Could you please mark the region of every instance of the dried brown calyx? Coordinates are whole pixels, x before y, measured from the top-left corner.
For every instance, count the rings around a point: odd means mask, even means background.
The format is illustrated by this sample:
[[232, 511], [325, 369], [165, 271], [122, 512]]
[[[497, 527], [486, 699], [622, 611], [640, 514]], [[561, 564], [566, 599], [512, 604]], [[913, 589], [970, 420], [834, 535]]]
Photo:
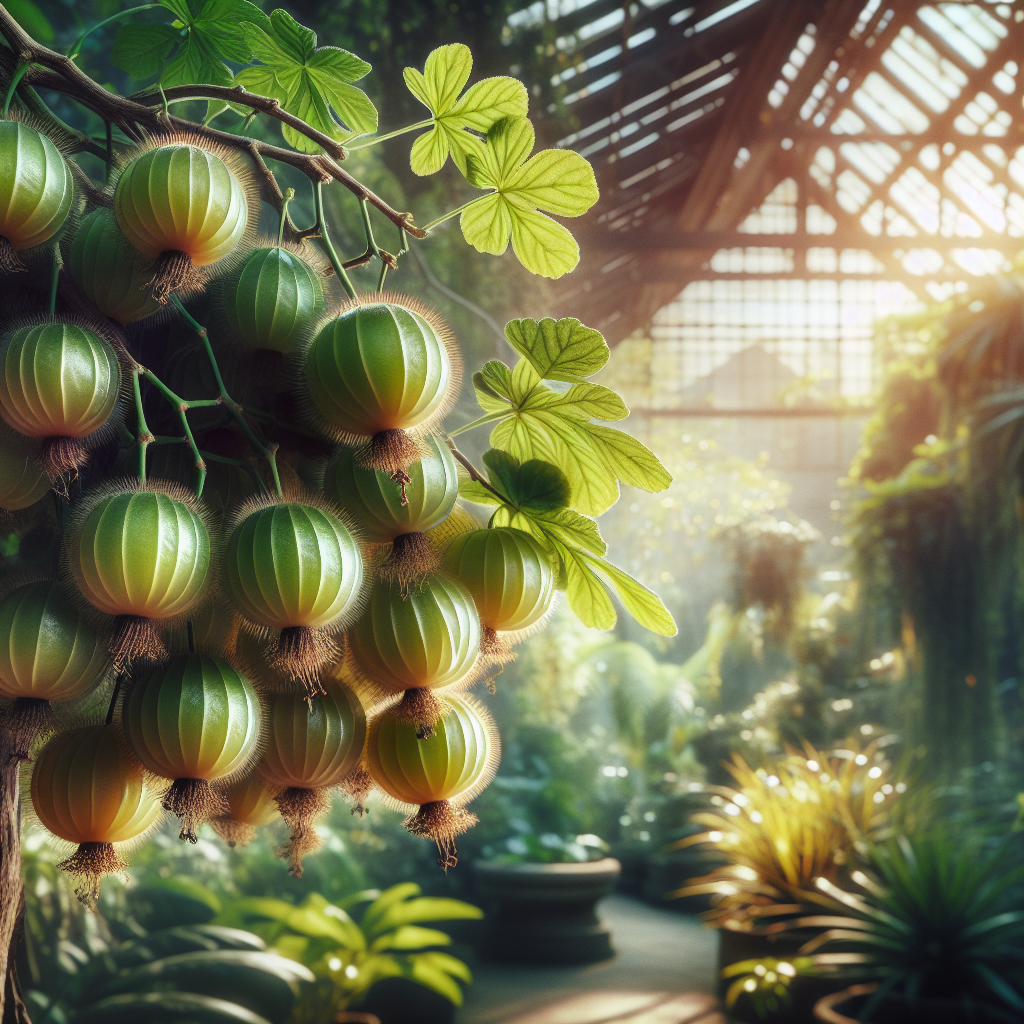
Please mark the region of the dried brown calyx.
[[429, 688], [413, 688], [404, 691], [401, 701], [396, 705], [392, 713], [396, 721], [413, 723], [416, 727], [417, 737], [422, 740], [431, 739], [437, 722], [445, 716], [449, 706]]
[[291, 829], [291, 837], [278, 851], [278, 856], [289, 861], [289, 874], [299, 879], [303, 874], [302, 860], [305, 855], [317, 849], [322, 843], [315, 830], [315, 821], [328, 810], [330, 803], [329, 791], [325, 789], [308, 789], [292, 787], [286, 789], [276, 797], [276, 803], [284, 821]]
[[225, 798], [213, 788], [209, 781], [204, 779], [183, 778], [174, 780], [163, 796], [162, 803], [163, 808], [180, 819], [181, 823], [180, 839], [195, 844], [198, 840], [198, 832], [202, 825], [214, 818], [226, 815], [229, 811]]
[[75, 893], [78, 899], [92, 911], [96, 913], [101, 879], [105, 875], [125, 871], [127, 866], [112, 844], [104, 842], [86, 842], [80, 844], [74, 854], [58, 864], [58, 868], [73, 876], [77, 883]]
[[271, 662], [271, 667], [302, 683], [309, 698], [326, 693], [319, 679], [320, 672], [339, 658], [341, 650], [332, 635], [323, 630], [309, 627], [288, 627], [281, 630], [276, 651]]
[[10, 242], [6, 237], [0, 236], [0, 273], [11, 273], [24, 272], [27, 268], [18, 256]]
[[356, 463], [363, 468], [387, 473], [397, 483], [402, 487], [404, 498], [404, 487], [411, 481], [406, 471], [408, 467], [420, 460], [427, 452], [423, 445], [402, 429], [388, 429], [374, 434], [356, 453]]
[[55, 436], [44, 439], [38, 458], [39, 463], [47, 477], [60, 491], [65, 497], [67, 492], [66, 481], [75, 477], [78, 472], [89, 461], [89, 452], [81, 439], [67, 436]]
[[361, 816], [369, 811], [365, 805], [368, 796], [373, 787], [373, 780], [364, 763], [361, 763], [341, 781], [340, 788], [352, 801], [351, 814]]
[[172, 293], [196, 284], [195, 270], [192, 258], [188, 253], [172, 250], [161, 253], [154, 262], [152, 275], [146, 283], [153, 298], [160, 303], [166, 303]]
[[110, 640], [109, 650], [115, 671], [120, 672], [131, 667], [138, 660], [162, 661], [168, 657], [168, 652], [155, 623], [150, 619], [133, 615], [123, 615], [116, 618]]
[[504, 665], [516, 659], [516, 654], [513, 649], [512, 644], [507, 634], [503, 634], [491, 627], [483, 626], [481, 636], [480, 651], [482, 657], [486, 663], [494, 665]]
[[14, 756], [20, 760], [28, 760], [31, 746], [37, 738], [52, 730], [56, 724], [56, 714], [50, 702], [44, 699], [24, 697], [19, 697], [0, 715], [0, 726], [7, 734], [12, 744]]
[[380, 579], [389, 585], [398, 585], [403, 597], [407, 597], [410, 590], [440, 568], [440, 560], [434, 547], [425, 533], [419, 532], [398, 535], [392, 543], [391, 550], [378, 569]]
[[457, 851], [455, 839], [478, 822], [478, 817], [462, 808], [455, 806], [448, 801], [444, 800], [423, 804], [416, 813], [402, 822], [411, 834], [435, 840], [439, 855], [437, 862], [445, 871], [457, 865]]
[[216, 834], [231, 848], [238, 846], [245, 846], [252, 842], [256, 835], [256, 830], [252, 825], [238, 821], [227, 815], [211, 819], [210, 824]]

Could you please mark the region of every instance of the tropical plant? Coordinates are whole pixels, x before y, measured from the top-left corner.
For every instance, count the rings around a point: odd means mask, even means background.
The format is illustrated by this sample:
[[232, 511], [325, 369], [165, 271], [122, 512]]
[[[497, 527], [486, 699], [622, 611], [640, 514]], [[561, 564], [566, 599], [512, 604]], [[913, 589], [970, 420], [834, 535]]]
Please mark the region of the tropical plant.
[[813, 973], [815, 962], [812, 957], [799, 957], [783, 960], [768, 957], [760, 959], [752, 959], [734, 963], [721, 970], [722, 978], [733, 979], [726, 992], [725, 1000], [727, 1008], [732, 1008], [741, 999], [749, 1000], [759, 1018], [764, 1019], [788, 1008], [792, 1002], [790, 986], [795, 976]]
[[[791, 922], [792, 927], [820, 929], [819, 934], [800, 949], [803, 955], [813, 954], [816, 964], [837, 968], [843, 977], [878, 983], [878, 987], [860, 1010], [860, 1019], [871, 1020], [871, 1012], [889, 993], [903, 994], [913, 1007], [921, 999], [944, 999], [958, 1004], [966, 1021], [983, 1009], [1003, 1012], [999, 1019], [1019, 1020], [1024, 1008], [1024, 911], [1019, 909], [1024, 866], [1019, 863], [1019, 851], [1006, 842], [989, 851], [950, 833], [910, 838], [903, 835], [870, 849], [868, 860], [870, 875], [858, 870], [849, 876], [863, 891], [857, 895], [820, 876], [813, 899], [830, 913], [805, 916]], [[833, 943], [846, 948], [843, 952], [817, 953]]]
[[[0, 450], [11, 467], [30, 457], [41, 472], [13, 476], [2, 506], [21, 517], [10, 554], [68, 585], [64, 629], [93, 628], [110, 667], [96, 682], [115, 681], [100, 731], [128, 735], [117, 774], [97, 761], [96, 772], [126, 785], [145, 769], [169, 781], [162, 806], [182, 819], [181, 837], [195, 843], [202, 822], [226, 818], [226, 794], [254, 771], [279, 788], [272, 799], [294, 835], [282, 850], [296, 875], [335, 787], [361, 800], [374, 782], [410, 812], [409, 831], [437, 839], [445, 868], [455, 863], [454, 839], [476, 820], [461, 806], [489, 781], [499, 748], [486, 717], [469, 699], [431, 691], [470, 683], [546, 612], [555, 587], [585, 623], [608, 629], [617, 619], [612, 593], [641, 625], [669, 637], [676, 626], [659, 597], [610, 561], [595, 518], [616, 503], [620, 482], [658, 492], [672, 479], [653, 453], [628, 434], [594, 421], [621, 421], [629, 412], [617, 393], [590, 380], [610, 357], [603, 336], [574, 319], [512, 319], [504, 334], [519, 363], [488, 362], [473, 378], [483, 417], [445, 436], [441, 423], [457, 399], [462, 361], [450, 329], [431, 309], [383, 288], [402, 257], [456, 215], [465, 239], [482, 253], [513, 251], [527, 271], [557, 279], [579, 262], [578, 244], [559, 219], [582, 216], [599, 196], [592, 167], [572, 150], [534, 150], [525, 86], [505, 76], [470, 84], [472, 54], [461, 43], [438, 47], [403, 80], [431, 117], [379, 134], [377, 108], [358, 86], [371, 67], [278, 9], [266, 14], [247, 0], [160, 0], [88, 25], [65, 55], [46, 48], [0, 6], [0, 133], [12, 157], [0, 170], [0, 192], [17, 197], [0, 214]], [[415, 131], [409, 167], [418, 177], [438, 172], [450, 156], [457, 171], [445, 213], [420, 226], [357, 179], [343, 165], [349, 153]], [[6, 816], [17, 805], [17, 764], [53, 722], [48, 702], [68, 695], [60, 688], [15, 697], [12, 713], [0, 717], [0, 770]], [[63, 864], [80, 877], [83, 900], [96, 903], [100, 875], [121, 865], [120, 830], [74, 829], [78, 851]], [[465, 499], [497, 506], [488, 525], [514, 544], [465, 543], [449, 565], [474, 587], [442, 576], [446, 546], [475, 525], [465, 510], [454, 513], [455, 463]], [[75, 61], [89, 41], [114, 31], [110, 59], [133, 74], [140, 90], [125, 96], [93, 79]], [[506, 616], [496, 602], [516, 592], [509, 577], [479, 567], [499, 549], [505, 559], [529, 558], [535, 580], [530, 615]], [[37, 817], [53, 825], [49, 796], [65, 799], [70, 775], [60, 742], [33, 768]], [[350, 197], [364, 234], [356, 256], [340, 258], [324, 202], [330, 188]], [[342, 773], [276, 774], [261, 751], [304, 751], [315, 720], [320, 760]], [[0, 828], [0, 898], [15, 906], [19, 884], [16, 828]], [[493, 423], [482, 470], [457, 449], [455, 435]], [[360, 627], [384, 606], [405, 611], [432, 606], [431, 616], [395, 615], [391, 634], [373, 639]], [[6, 622], [18, 651], [38, 652], [42, 617]], [[257, 689], [308, 702], [310, 715], [265, 715]], [[362, 750], [360, 701], [370, 704], [383, 686], [396, 701], [369, 723], [370, 750]], [[352, 712], [342, 729], [312, 712], [339, 689]], [[458, 761], [462, 774], [442, 787], [409, 765]], [[410, 642], [425, 656], [446, 652], [442, 673], [403, 661]], [[443, 448], [441, 478], [423, 471], [429, 432]], [[327, 501], [316, 465], [354, 466], [350, 481], [330, 474]], [[0, 917], [0, 975], [17, 915]], [[337, 489], [373, 485], [380, 499], [355, 500]], [[268, 141], [258, 118], [281, 130], [283, 144]], [[94, 708], [104, 697], [95, 685], [81, 699]], [[423, 498], [424, 516], [408, 516], [406, 504]], [[361, 544], [360, 519], [378, 530]], [[359, 643], [338, 642], [350, 626]], [[308, 199], [289, 185], [307, 180]], [[59, 118], [41, 94], [61, 102]]]
[[676, 892], [676, 897], [711, 893], [714, 906], [706, 916], [714, 925], [736, 931], [776, 932], [785, 926], [781, 923], [761, 927], [762, 919], [790, 916], [801, 911], [816, 880], [822, 877], [831, 883], [851, 870], [856, 844], [877, 834], [888, 822], [890, 806], [897, 796], [893, 784], [887, 781], [891, 766], [874, 743], [860, 752], [846, 748], [821, 753], [806, 743], [803, 752], [790, 748], [784, 758], [754, 770], [737, 753], [728, 767], [737, 784], [735, 789], [713, 786], [706, 787], [717, 810], [694, 814], [694, 821], [709, 830], [677, 842], [676, 849], [704, 843], [726, 858], [728, 862]]
[[[314, 1024], [360, 1001], [379, 980], [401, 977], [430, 989], [459, 1006], [463, 998], [460, 982], [469, 984], [473, 977], [465, 963], [439, 948], [452, 943], [446, 932], [425, 925], [441, 921], [480, 919], [483, 911], [458, 899], [422, 896], [420, 885], [406, 882], [388, 889], [361, 891], [334, 905], [315, 893], [296, 906], [273, 898], [244, 898], [227, 903], [217, 921], [224, 924], [248, 927], [263, 938], [273, 950], [308, 967], [318, 979], [316, 985], [302, 994], [293, 1019]], [[356, 921], [349, 911], [363, 904], [367, 904]]]
[[93, 956], [83, 955], [60, 985], [57, 978], [46, 978], [46, 989], [32, 989], [26, 996], [38, 1024], [65, 1024], [69, 1019], [84, 1024], [132, 1024], [140, 1020], [193, 1020], [213, 1024], [284, 1024], [293, 1010], [301, 983], [313, 982], [313, 974], [300, 963], [267, 949], [263, 940], [253, 933], [238, 929], [205, 924], [191, 924], [160, 929], [119, 944], [103, 942], [94, 945]]
[[537, 836], [531, 832], [520, 832], [506, 840], [490, 855], [490, 859], [509, 864], [532, 863], [583, 863], [600, 859], [608, 855], [609, 846], [599, 837], [591, 833], [567, 838], [554, 833], [541, 833]]

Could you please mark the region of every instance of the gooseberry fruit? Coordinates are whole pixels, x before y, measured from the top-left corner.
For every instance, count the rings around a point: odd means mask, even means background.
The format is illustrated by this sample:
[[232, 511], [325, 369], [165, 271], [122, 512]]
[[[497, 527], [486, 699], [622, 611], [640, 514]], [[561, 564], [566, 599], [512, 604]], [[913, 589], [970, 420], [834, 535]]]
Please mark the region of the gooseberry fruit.
[[379, 581], [373, 586], [365, 612], [349, 631], [349, 644], [352, 666], [366, 683], [381, 694], [392, 695], [407, 690], [418, 691], [415, 696], [423, 705], [416, 720], [421, 729], [429, 730], [437, 716], [437, 704], [431, 699], [430, 690], [451, 685], [467, 679], [479, 659], [480, 622], [471, 593], [457, 580], [437, 574], [411, 589], [405, 598], [399, 585]]
[[52, 488], [38, 460], [41, 444], [38, 440], [26, 438], [0, 420], [0, 508], [9, 512], [18, 511], [30, 507]]
[[49, 322], [14, 329], [0, 337], [0, 415], [15, 429], [26, 436], [45, 439], [38, 458], [49, 479], [56, 481], [85, 464], [89, 456], [83, 440], [107, 424], [117, 402], [121, 376], [117, 357], [113, 349], [99, 334], [75, 323]]
[[437, 437], [423, 438], [423, 455], [406, 468], [406, 481], [396, 484], [386, 472], [360, 467], [356, 450], [350, 447], [340, 447], [326, 468], [323, 489], [327, 497], [349, 514], [358, 525], [364, 539], [375, 544], [391, 544], [391, 551], [380, 572], [386, 579], [407, 584], [439, 568], [436, 552], [424, 534], [448, 518], [458, 495], [458, 469], [453, 455], [445, 442]]
[[0, 602], [0, 695], [16, 700], [8, 718], [21, 722], [13, 727], [17, 735], [27, 739], [40, 731], [47, 721], [50, 702], [64, 703], [82, 697], [102, 681], [110, 666], [105, 641], [80, 615], [62, 583], [47, 580], [24, 584], [11, 591]]
[[445, 713], [437, 722], [430, 738], [419, 738], [415, 724], [402, 713], [400, 704], [386, 710], [371, 720], [367, 743], [367, 766], [374, 783], [403, 809], [418, 808], [404, 823], [411, 833], [435, 839], [440, 855], [438, 863], [446, 869], [457, 864], [455, 838], [476, 823], [476, 817], [465, 811], [464, 806], [487, 785], [495, 772], [500, 754], [499, 739], [490, 716], [478, 703], [467, 697], [451, 695], [444, 699]]
[[133, 756], [115, 724], [85, 725], [54, 736], [40, 752], [33, 767], [30, 792], [33, 809], [40, 822], [58, 838], [77, 845], [76, 852], [57, 866], [80, 880], [75, 892], [83, 903], [95, 908], [101, 875], [125, 870], [126, 865], [117, 847], [139, 839], [163, 817], [158, 799], [146, 784], [142, 764]]
[[116, 221], [129, 242], [139, 251], [156, 262], [150, 284], [153, 296], [162, 302], [169, 293], [194, 280], [194, 269], [216, 263], [235, 252], [246, 236], [249, 219], [248, 172], [224, 150], [194, 137], [183, 141], [160, 142], [136, 156], [124, 168], [117, 181], [113, 204]]
[[192, 494], [178, 485], [155, 481], [144, 484], [127, 480], [94, 492], [79, 503], [66, 546], [66, 563], [82, 595], [91, 606], [116, 618], [110, 644], [110, 652], [117, 672], [140, 656], [159, 659], [167, 653], [154, 623], [174, 621], [199, 605], [206, 595], [210, 579], [211, 541], [202, 510]]
[[464, 583], [473, 596], [482, 626], [482, 653], [494, 661], [509, 661], [512, 655], [507, 641], [497, 633], [522, 631], [538, 623], [550, 609], [555, 589], [555, 580], [549, 557], [536, 539], [523, 531], [507, 527], [471, 531], [456, 536], [446, 551], [444, 562], [445, 569]]
[[380, 470], [402, 480], [408, 466], [422, 456], [423, 448], [405, 432], [417, 427], [424, 429], [442, 415], [457, 392], [460, 370], [455, 349], [446, 326], [428, 308], [404, 297], [388, 301], [356, 302], [319, 328], [305, 355], [305, 380], [317, 421], [341, 442], [361, 445], [359, 460], [366, 468]]
[[74, 202], [74, 180], [70, 169], [58, 149], [51, 140], [27, 124], [11, 120], [0, 120], [0, 206], [0, 271], [12, 272], [26, 269], [15, 253], [43, 244], [51, 239], [65, 224]]
[[318, 276], [302, 257], [283, 246], [256, 249], [224, 287], [223, 306], [228, 325], [236, 337], [250, 347], [271, 350], [287, 354], [295, 350], [324, 310], [323, 290]]
[[280, 816], [275, 800], [275, 788], [256, 772], [252, 772], [232, 783], [222, 794], [227, 807], [226, 812], [211, 820], [210, 824], [219, 837], [231, 847], [248, 845], [255, 837], [257, 829], [270, 823]]
[[305, 698], [299, 693], [270, 694], [267, 701], [266, 726], [267, 741], [260, 769], [262, 776], [280, 790], [275, 800], [283, 818], [292, 830], [290, 840], [280, 852], [290, 863], [290, 873], [297, 877], [302, 875], [302, 857], [320, 845], [314, 826], [316, 821], [328, 808], [331, 788], [342, 784], [356, 769], [363, 754], [367, 730], [366, 715], [359, 700], [349, 687], [330, 681], [317, 698]]
[[320, 507], [311, 497], [298, 501], [253, 500], [240, 507], [227, 544], [226, 575], [231, 595], [242, 616], [255, 627], [280, 631], [276, 659], [280, 668], [304, 683], [309, 693], [318, 692], [317, 672], [337, 657], [338, 650], [330, 634], [341, 630], [361, 606], [363, 590], [363, 564], [359, 545], [341, 519], [326, 507]]
[[152, 262], [132, 247], [119, 227], [112, 210], [100, 207], [83, 217], [71, 245], [68, 267], [72, 279], [88, 300], [103, 314], [125, 324], [148, 318], [164, 307], [147, 293], [146, 284], [152, 275]]
[[243, 770], [257, 749], [261, 725], [261, 712], [258, 698], [251, 682], [224, 660], [203, 655], [183, 655], [133, 682], [124, 702], [122, 720], [126, 738], [145, 768], [156, 775], [173, 781], [163, 798], [163, 807], [182, 819], [181, 839], [196, 843], [198, 826], [223, 809], [223, 798], [210, 786]]

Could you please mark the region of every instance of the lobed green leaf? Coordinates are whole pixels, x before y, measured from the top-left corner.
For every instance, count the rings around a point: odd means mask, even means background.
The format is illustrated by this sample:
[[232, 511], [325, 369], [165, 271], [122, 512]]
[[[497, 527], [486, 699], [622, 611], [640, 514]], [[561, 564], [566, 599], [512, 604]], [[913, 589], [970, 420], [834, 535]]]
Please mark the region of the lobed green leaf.
[[602, 369], [609, 359], [610, 351], [602, 335], [596, 330], [585, 326], [575, 318], [568, 317], [557, 320], [548, 317], [538, 321], [528, 318], [509, 321], [505, 327], [505, 335], [509, 344], [519, 355], [528, 360], [541, 378], [574, 383], [578, 383]]

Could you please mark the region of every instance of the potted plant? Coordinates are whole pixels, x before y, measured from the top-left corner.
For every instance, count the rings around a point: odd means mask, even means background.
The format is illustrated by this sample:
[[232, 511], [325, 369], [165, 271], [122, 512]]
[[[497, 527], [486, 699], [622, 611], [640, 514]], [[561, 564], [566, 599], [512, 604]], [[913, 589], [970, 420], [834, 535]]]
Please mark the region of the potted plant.
[[[865, 891], [857, 896], [821, 878], [817, 900], [832, 913], [794, 920], [795, 927], [819, 927], [821, 933], [802, 948], [820, 965], [836, 969], [840, 977], [861, 983], [819, 1001], [815, 1009], [816, 1020], [837, 1024], [859, 1021], [875, 1024], [995, 1024], [1020, 1020], [1024, 1010], [1024, 911], [1019, 909], [1024, 864], [1009, 865], [1007, 846], [986, 852], [943, 835], [913, 840], [903, 837], [870, 851], [873, 878], [857, 870], [850, 878]], [[817, 954], [816, 950], [836, 943], [846, 948], [841, 952]]]
[[552, 964], [583, 964], [605, 960], [614, 955], [610, 932], [597, 915], [596, 904], [613, 890], [622, 870], [619, 861], [606, 855], [607, 845], [595, 835], [582, 835], [569, 840], [552, 833], [518, 835], [505, 842], [503, 851], [491, 859], [474, 863], [474, 885], [488, 912], [482, 952], [492, 960]]
[[[825, 753], [805, 743], [802, 752], [789, 747], [786, 756], [755, 769], [736, 754], [728, 768], [736, 781], [735, 788], [706, 786], [714, 809], [694, 815], [694, 821], [708, 830], [677, 842], [676, 849], [700, 845], [726, 858], [726, 862], [671, 895], [678, 896], [711, 895], [713, 908], [703, 916], [709, 925], [720, 929], [720, 996], [725, 997], [730, 986], [729, 969], [743, 963], [776, 958], [792, 964], [803, 942], [788, 924], [808, 909], [806, 892], [820, 876], [831, 881], [843, 880], [855, 858], [855, 843], [876, 833], [888, 823], [888, 808], [896, 788], [888, 781], [889, 764], [873, 744], [862, 751], [842, 748]], [[786, 1022], [810, 1021], [815, 1001], [836, 987], [832, 978], [799, 976], [791, 987], [792, 1005], [787, 1008]], [[739, 1013], [752, 1002], [745, 999], [734, 1012]]]

